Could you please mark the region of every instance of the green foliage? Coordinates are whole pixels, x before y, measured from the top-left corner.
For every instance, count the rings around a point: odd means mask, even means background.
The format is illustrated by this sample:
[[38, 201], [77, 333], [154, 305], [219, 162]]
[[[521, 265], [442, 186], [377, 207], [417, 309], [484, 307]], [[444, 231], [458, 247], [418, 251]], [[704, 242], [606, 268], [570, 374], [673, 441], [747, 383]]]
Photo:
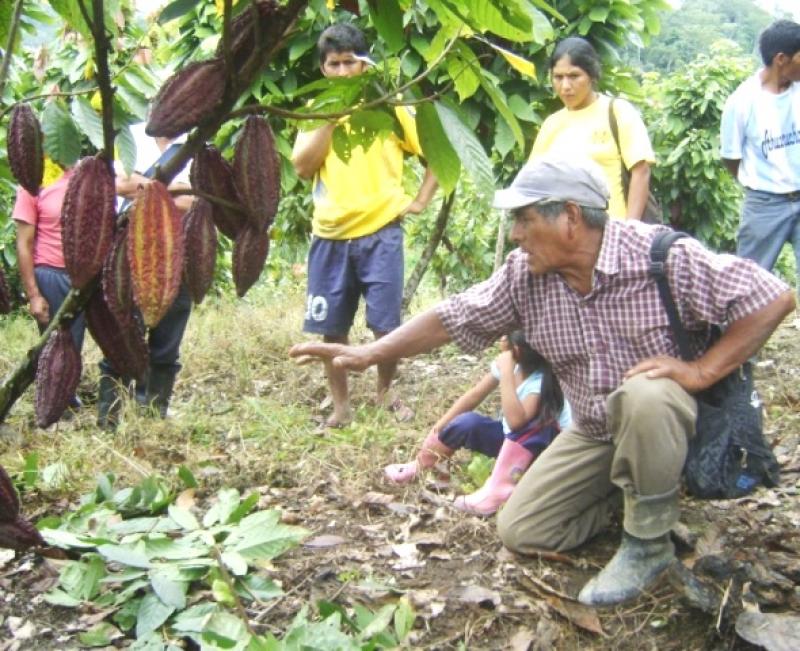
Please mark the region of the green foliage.
[[654, 186], [675, 227], [692, 233], [716, 250], [734, 251], [741, 189], [719, 160], [719, 127], [721, 115], [726, 99], [753, 69], [750, 60], [726, 43], [722, 42], [714, 45], [709, 55], [700, 55], [696, 60], [665, 79], [654, 75], [646, 80], [645, 89], [652, 100], [644, 110], [659, 164], [654, 168]]

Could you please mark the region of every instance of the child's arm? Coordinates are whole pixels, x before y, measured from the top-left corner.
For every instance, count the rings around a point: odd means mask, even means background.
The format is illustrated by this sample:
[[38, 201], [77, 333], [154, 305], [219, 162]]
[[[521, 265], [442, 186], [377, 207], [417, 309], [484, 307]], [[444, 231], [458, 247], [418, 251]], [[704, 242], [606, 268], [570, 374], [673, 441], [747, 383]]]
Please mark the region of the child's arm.
[[520, 400], [516, 392], [516, 384], [514, 372], [515, 362], [511, 351], [507, 351], [500, 354], [496, 361], [500, 374], [501, 409], [510, 429], [514, 431], [526, 425], [536, 414], [539, 408], [540, 396], [536, 393], [528, 394]]
[[434, 424], [432, 431], [439, 432], [452, 420], [457, 416], [464, 413], [475, 410], [482, 402], [498, 385], [498, 381], [491, 373], [487, 373], [479, 382], [458, 398], [442, 417]]

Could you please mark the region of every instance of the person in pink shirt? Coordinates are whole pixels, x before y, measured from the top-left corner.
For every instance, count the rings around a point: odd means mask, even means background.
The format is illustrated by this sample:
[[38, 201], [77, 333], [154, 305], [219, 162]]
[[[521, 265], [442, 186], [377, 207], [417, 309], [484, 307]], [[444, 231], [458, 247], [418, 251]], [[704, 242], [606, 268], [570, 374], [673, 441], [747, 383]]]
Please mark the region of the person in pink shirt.
[[[17, 227], [17, 248], [19, 272], [29, 303], [29, 310], [36, 320], [40, 332], [44, 330], [63, 302], [72, 285], [65, 269], [61, 236], [61, 207], [72, 170], [68, 170], [52, 184], [41, 188], [37, 196], [33, 196], [23, 188], [19, 186], [12, 215]], [[77, 347], [81, 351], [85, 329], [85, 318], [80, 314], [72, 322], [71, 331]]]

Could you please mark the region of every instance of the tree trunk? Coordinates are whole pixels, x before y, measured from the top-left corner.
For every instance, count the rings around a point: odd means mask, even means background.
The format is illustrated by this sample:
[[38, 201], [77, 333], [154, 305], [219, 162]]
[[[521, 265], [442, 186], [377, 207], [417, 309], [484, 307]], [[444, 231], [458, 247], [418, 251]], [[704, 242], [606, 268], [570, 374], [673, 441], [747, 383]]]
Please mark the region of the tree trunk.
[[16, 0], [11, 21], [8, 32], [8, 38], [5, 51], [0, 68], [0, 96], [2, 96], [7, 78], [8, 72], [20, 21], [22, 12], [23, 0]]
[[496, 244], [493, 270], [496, 271], [502, 265], [504, 256], [503, 255], [505, 247], [507, 222], [507, 211], [504, 210], [500, 212], [500, 216]]
[[406, 313], [411, 302], [437, 248], [443, 237], [451, 212], [455, 197], [455, 190], [448, 196], [443, 199], [431, 237], [421, 255], [405, 286], [402, 304], [402, 312]]

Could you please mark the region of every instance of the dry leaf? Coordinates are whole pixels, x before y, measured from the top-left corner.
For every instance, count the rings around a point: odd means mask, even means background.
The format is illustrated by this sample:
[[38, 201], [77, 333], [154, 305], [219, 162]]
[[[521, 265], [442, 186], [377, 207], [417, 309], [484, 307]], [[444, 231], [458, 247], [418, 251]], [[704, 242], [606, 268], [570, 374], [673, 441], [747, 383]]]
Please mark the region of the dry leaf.
[[482, 607], [489, 608], [495, 608], [499, 606], [502, 601], [499, 593], [476, 585], [471, 585], [453, 591], [448, 596], [462, 602], [478, 604]]
[[338, 546], [348, 541], [345, 537], [329, 534], [327, 535], [323, 535], [317, 536], [303, 543], [303, 547], [314, 548], [328, 548]]
[[400, 561], [392, 565], [393, 569], [400, 570], [416, 569], [424, 566], [426, 562], [419, 560], [419, 552], [415, 544], [411, 543], [394, 544], [391, 547], [393, 553], [400, 558]]
[[508, 647], [509, 651], [529, 651], [536, 638], [536, 634], [531, 629], [525, 628], [521, 628], [514, 634], [509, 642]]
[[190, 510], [194, 507], [196, 502], [195, 497], [196, 489], [192, 488], [188, 488], [180, 493], [175, 500], [175, 504], [179, 507], [185, 509]]
[[800, 616], [787, 613], [765, 613], [745, 611], [738, 616], [735, 626], [736, 633], [746, 641], [764, 648], [768, 651], [795, 651], [800, 648]]
[[545, 599], [549, 606], [556, 612], [580, 628], [595, 634], [603, 636], [605, 635], [596, 611], [592, 608], [571, 600], [566, 600], [556, 596], [550, 595], [546, 595]]

